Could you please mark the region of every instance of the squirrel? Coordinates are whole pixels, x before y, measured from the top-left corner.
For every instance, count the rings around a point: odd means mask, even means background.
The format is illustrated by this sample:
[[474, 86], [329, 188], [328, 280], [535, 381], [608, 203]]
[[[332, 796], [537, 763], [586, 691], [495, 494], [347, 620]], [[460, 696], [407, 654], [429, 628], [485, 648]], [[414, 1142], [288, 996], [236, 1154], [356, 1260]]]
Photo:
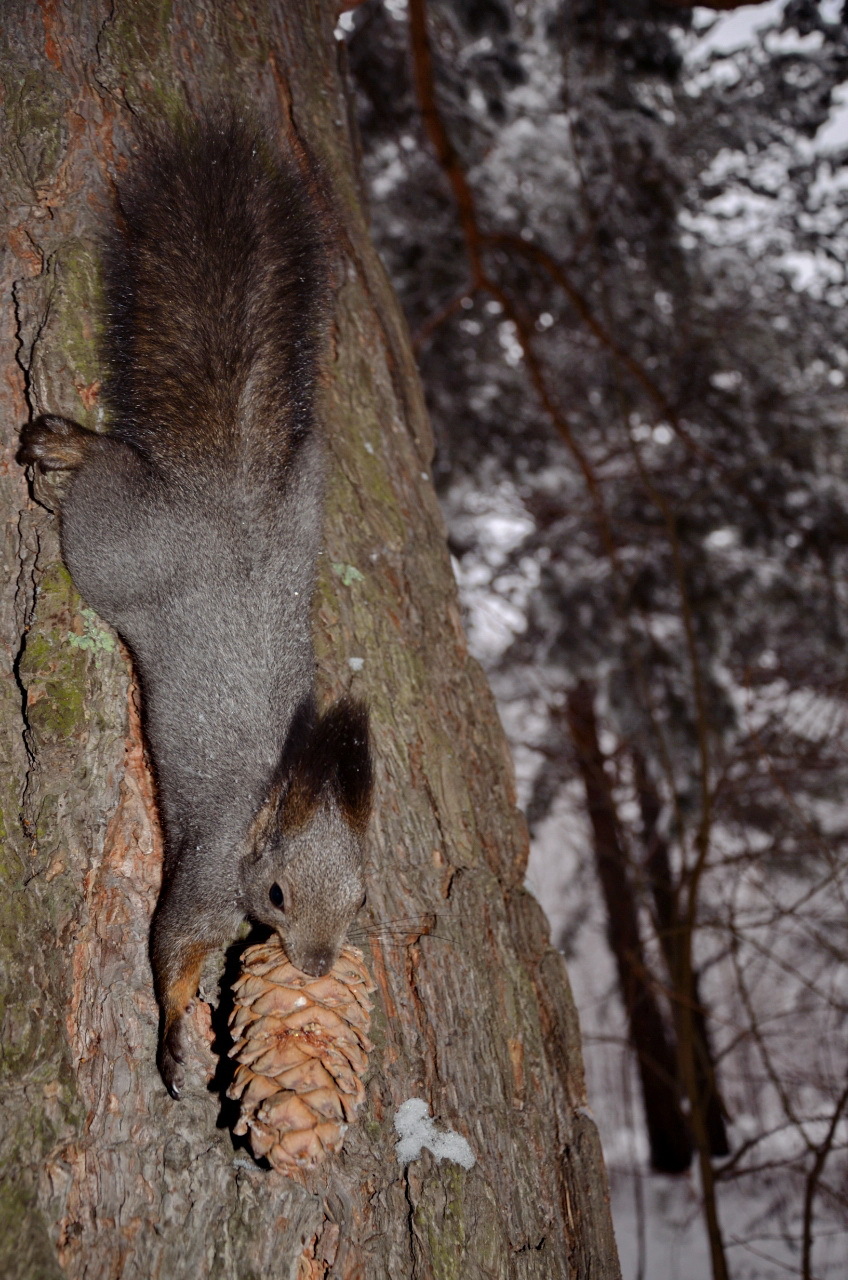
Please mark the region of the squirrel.
[[272, 153], [263, 135], [231, 114], [148, 136], [118, 192], [118, 218], [105, 237], [104, 395], [111, 429], [94, 433], [63, 417], [42, 415], [22, 428], [19, 462], [71, 473], [59, 502], [62, 556], [82, 597], [120, 634], [135, 662], [164, 835], [163, 881], [150, 933], [150, 956], [160, 1017], [157, 1065], [174, 1099], [184, 1087], [185, 1019], [208, 952], [231, 941], [245, 917], [276, 930], [292, 963], [311, 976], [329, 971], [364, 900], [363, 839], [371, 807], [372, 775], [367, 708], [344, 697], [321, 715], [315, 703], [311, 608], [323, 523], [324, 447], [313, 409], [317, 371], [329, 310], [327, 237], [308, 183], [294, 163]]

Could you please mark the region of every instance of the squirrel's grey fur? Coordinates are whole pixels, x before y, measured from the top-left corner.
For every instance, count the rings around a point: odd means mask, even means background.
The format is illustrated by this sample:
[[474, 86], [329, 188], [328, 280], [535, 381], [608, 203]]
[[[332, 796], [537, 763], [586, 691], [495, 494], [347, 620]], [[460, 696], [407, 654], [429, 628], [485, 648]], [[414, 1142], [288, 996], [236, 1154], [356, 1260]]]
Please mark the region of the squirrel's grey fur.
[[227, 115], [146, 140], [119, 192], [118, 219], [105, 248], [107, 315], [105, 350], [110, 433], [95, 435], [62, 418], [42, 417], [23, 429], [20, 460], [73, 472], [61, 505], [62, 552], [79, 592], [119, 633], [132, 652], [143, 695], [145, 729], [155, 771], [165, 839], [163, 885], [151, 932], [151, 957], [161, 1017], [159, 1065], [171, 1093], [180, 1095], [184, 1052], [182, 1020], [206, 952], [232, 938], [245, 914], [278, 930], [292, 962], [313, 974], [327, 971], [364, 896], [361, 846], [372, 792], [366, 711], [345, 699], [321, 717], [315, 708], [311, 605], [322, 530], [324, 449], [313, 420], [316, 373], [329, 304], [324, 234], [308, 184], [293, 163], [270, 158], [263, 138]]

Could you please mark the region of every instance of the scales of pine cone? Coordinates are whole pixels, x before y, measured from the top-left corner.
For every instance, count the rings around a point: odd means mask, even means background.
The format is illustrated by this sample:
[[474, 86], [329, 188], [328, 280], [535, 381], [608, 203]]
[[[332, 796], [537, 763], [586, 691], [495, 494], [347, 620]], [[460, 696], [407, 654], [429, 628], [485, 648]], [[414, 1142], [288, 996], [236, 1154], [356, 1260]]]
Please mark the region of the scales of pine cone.
[[364, 1099], [363, 1077], [371, 1044], [367, 1036], [374, 988], [359, 949], [346, 945], [329, 973], [316, 979], [294, 968], [277, 938], [247, 948], [242, 957], [242, 971], [233, 985], [234, 1005], [229, 1024], [235, 1043], [229, 1053], [239, 1063], [227, 1096], [240, 1102], [240, 1118], [233, 1132], [247, 1135], [255, 1157], [266, 1157], [275, 1169], [284, 1172], [315, 1167], [327, 1153], [339, 1152], [347, 1129]]

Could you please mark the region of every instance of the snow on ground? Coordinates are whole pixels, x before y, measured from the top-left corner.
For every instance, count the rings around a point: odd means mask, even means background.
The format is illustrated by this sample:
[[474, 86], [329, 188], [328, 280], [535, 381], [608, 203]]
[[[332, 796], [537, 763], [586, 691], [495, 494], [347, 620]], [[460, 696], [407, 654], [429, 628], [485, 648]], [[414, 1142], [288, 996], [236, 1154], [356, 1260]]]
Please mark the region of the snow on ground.
[[[567, 788], [534, 840], [526, 882], [548, 912], [554, 941], [564, 950], [582, 1027], [589, 1100], [599, 1128], [610, 1175], [614, 1221], [625, 1280], [707, 1280], [711, 1273], [696, 1171], [678, 1179], [650, 1173], [636, 1076], [625, 1043], [626, 1027], [605, 932], [604, 910], [595, 881], [589, 837], [577, 787]], [[782, 1109], [752, 1050], [750, 1036], [722, 1059], [722, 1085], [732, 1116], [733, 1145], [776, 1130], [752, 1152], [751, 1168], [770, 1159], [778, 1166], [725, 1184], [719, 1188], [719, 1212], [733, 1280], [779, 1280], [799, 1275], [803, 1178], [787, 1161], [807, 1151], [796, 1126], [781, 1127]], [[771, 928], [749, 931], [742, 943], [742, 966], [754, 990], [764, 1038], [788, 1090], [793, 1090], [799, 1113], [825, 1115], [845, 1067], [845, 1019], [831, 1016], [829, 1007], [848, 986], [846, 966], [827, 962], [820, 973], [794, 922], [779, 939]], [[845, 1222], [819, 1202], [814, 1221], [814, 1273], [818, 1280], [843, 1280], [848, 1272], [848, 1233]], [[729, 967], [709, 970], [708, 997], [718, 1025], [717, 1045], [725, 1048], [745, 1031], [746, 1014]], [[778, 897], [790, 908], [805, 893], [794, 877], [768, 876], [761, 883], [740, 873], [732, 897], [746, 905], [751, 919], [764, 918]], [[822, 891], [835, 905], [833, 924], [843, 912], [844, 879]], [[810, 984], [831, 983], [820, 1002], [804, 1001]], [[719, 904], [718, 882], [727, 883], [723, 872], [710, 896]], [[841, 1147], [848, 1143], [848, 1125], [842, 1124]], [[806, 1121], [803, 1132], [812, 1139], [815, 1126]], [[840, 1156], [833, 1155], [830, 1170], [839, 1170]], [[824, 1126], [819, 1122], [814, 1140], [821, 1141]]]

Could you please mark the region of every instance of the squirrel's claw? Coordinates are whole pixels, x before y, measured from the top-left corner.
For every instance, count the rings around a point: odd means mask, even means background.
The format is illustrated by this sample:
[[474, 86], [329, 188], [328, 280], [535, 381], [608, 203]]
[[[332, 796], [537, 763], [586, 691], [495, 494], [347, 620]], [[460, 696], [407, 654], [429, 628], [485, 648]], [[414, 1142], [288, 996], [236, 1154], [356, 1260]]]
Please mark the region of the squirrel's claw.
[[161, 1077], [168, 1091], [175, 1100], [180, 1099], [185, 1082], [185, 1071], [183, 1065], [187, 1051], [184, 1022], [181, 1017], [171, 1025], [162, 1038], [159, 1049], [158, 1064]]
[[37, 466], [43, 472], [58, 470], [72, 470], [81, 465], [93, 434], [72, 421], [53, 415], [42, 415], [24, 426], [20, 434], [21, 443], [16, 457], [19, 464]]

